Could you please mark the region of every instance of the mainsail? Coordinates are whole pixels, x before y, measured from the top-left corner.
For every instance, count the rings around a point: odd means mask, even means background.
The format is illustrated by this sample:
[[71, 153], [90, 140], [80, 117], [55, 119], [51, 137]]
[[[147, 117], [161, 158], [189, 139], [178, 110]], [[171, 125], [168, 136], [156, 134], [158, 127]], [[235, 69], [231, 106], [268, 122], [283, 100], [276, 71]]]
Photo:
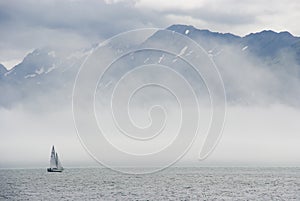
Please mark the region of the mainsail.
[[50, 160], [50, 168], [57, 168], [56, 155], [55, 150], [53, 145], [52, 148]]

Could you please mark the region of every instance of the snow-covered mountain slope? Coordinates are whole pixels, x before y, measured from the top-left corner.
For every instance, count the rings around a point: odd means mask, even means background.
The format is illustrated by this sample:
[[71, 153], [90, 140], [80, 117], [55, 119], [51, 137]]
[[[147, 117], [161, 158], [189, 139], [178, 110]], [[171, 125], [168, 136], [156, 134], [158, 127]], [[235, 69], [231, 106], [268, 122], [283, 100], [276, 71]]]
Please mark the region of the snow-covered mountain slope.
[[250, 52], [257, 56], [269, 58], [273, 58], [277, 57], [280, 52], [284, 51], [288, 51], [293, 54], [297, 55], [298, 59], [300, 55], [300, 37], [296, 37], [292, 35], [288, 32], [283, 32], [277, 33], [273, 31], [269, 30], [265, 30], [261, 32], [257, 33], [252, 33], [243, 37], [237, 36], [229, 33], [225, 33], [212, 32], [208, 30], [203, 30], [197, 29], [192, 26], [182, 25], [173, 25], [167, 28], [168, 29], [183, 34], [191, 38], [196, 41], [201, 45], [208, 51], [211, 51], [221, 46], [225, 46], [227, 45], [240, 47], [240, 50]]
[[62, 100], [69, 100], [71, 96], [70, 89], [73, 84], [75, 76], [86, 55], [86, 51], [78, 51], [65, 55], [48, 48], [44, 48], [40, 49], [37, 49], [27, 55], [23, 60], [23, 61], [10, 70], [0, 74], [0, 89], [5, 92], [5, 96], [0, 97], [0, 106], [9, 107], [18, 102], [32, 102], [34, 99], [38, 101], [40, 97], [53, 100], [58, 99], [58, 103]]
[[[263, 31], [258, 33], [250, 34], [244, 37], [240, 37], [226, 32], [226, 34], [197, 29], [192, 26], [182, 25], [172, 25], [166, 29], [177, 32], [191, 38], [206, 50], [208, 54], [215, 62], [220, 72], [223, 79], [229, 104], [256, 104], [277, 103], [285, 103], [293, 105], [299, 105], [300, 91], [299, 87], [300, 73], [299, 52], [300, 38], [293, 36], [287, 32], [282, 32], [278, 33], [271, 31]], [[185, 49], [185, 44], [168, 40], [168, 36], [162, 31], [158, 31], [147, 40], [146, 43], [153, 42], [159, 44], [180, 46], [178, 48]], [[187, 49], [184, 54], [187, 55], [192, 53]], [[176, 62], [171, 64], [172, 66], [176, 65]]]

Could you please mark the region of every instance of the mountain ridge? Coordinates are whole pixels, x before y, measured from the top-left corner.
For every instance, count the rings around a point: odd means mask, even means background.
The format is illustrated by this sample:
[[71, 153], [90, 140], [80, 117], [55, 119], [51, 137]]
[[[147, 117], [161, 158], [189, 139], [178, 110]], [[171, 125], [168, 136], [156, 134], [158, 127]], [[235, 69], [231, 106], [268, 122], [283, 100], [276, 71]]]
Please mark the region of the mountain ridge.
[[205, 30], [195, 28], [194, 26], [188, 25], [182, 25], [179, 24], [175, 25], [171, 25], [166, 29], [177, 32], [187, 36], [194, 40], [198, 43], [203, 46], [205, 50], [209, 52], [212, 49], [223, 49], [219, 46], [226, 46], [227, 44], [234, 45], [253, 54], [257, 56], [269, 58], [274, 60], [283, 51], [287, 52], [290, 54], [295, 54], [296, 59], [299, 65], [300, 63], [300, 37], [293, 36], [292, 34], [286, 31], [281, 32], [277, 32], [270, 30], [264, 30], [260, 32], [248, 34], [242, 37], [229, 33], [212, 32], [208, 30], [204, 29]]
[[[277, 31], [269, 30], [263, 30], [258, 32], [254, 32], [244, 35], [246, 36], [241, 36], [228, 32], [224, 33], [215, 31], [212, 31], [208, 29], [201, 29], [197, 28], [192, 25], [174, 24], [166, 28], [168, 30], [177, 31], [175, 32], [180, 33], [184, 35], [188, 35], [192, 33], [189, 31], [195, 31], [200, 33], [204, 36], [223, 37], [225, 37], [238, 40], [243, 39], [260, 36], [263, 36], [267, 34], [273, 34], [277, 36], [283, 36], [288, 37], [293, 40], [294, 43], [290, 45], [300, 43], [300, 37], [294, 35], [287, 31], [275, 32]], [[44, 49], [48, 49], [49, 51], [49, 48], [39, 48], [35, 49], [26, 55], [21, 62], [17, 64], [10, 69], [8, 69], [0, 63], [0, 69], [6, 68], [6, 71], [10, 71], [19, 66], [19, 64], [23, 63], [26, 58], [35, 52], [39, 50], [45, 51], [44, 50]], [[188, 30], [189, 30], [188, 34], [184, 33]], [[1, 75], [3, 71], [1, 70], [0, 71], [0, 75]]]
[[[249, 100], [256, 101], [251, 94], [260, 94], [269, 93], [273, 96], [288, 99], [291, 94], [299, 94], [296, 83], [300, 80], [300, 39], [287, 32], [283, 32], [277, 33], [273, 31], [267, 30], [257, 33], [252, 33], [242, 37], [229, 33], [221, 33], [198, 29], [190, 25], [172, 25], [165, 29], [177, 32], [191, 38], [204, 48], [210, 57], [214, 59], [224, 79], [229, 100], [236, 103], [242, 97], [249, 102]], [[41, 94], [51, 90], [58, 98], [59, 96], [55, 90], [63, 88], [71, 88], [78, 70], [81, 64], [84, 60], [92, 48], [72, 52], [67, 55], [60, 55], [59, 52], [49, 48], [43, 48], [37, 49], [25, 56], [21, 63], [15, 66], [11, 70], [6, 70], [4, 66], [0, 66], [0, 89], [7, 92], [7, 97], [0, 98], [0, 106], [12, 104], [16, 100], [24, 100], [24, 98], [37, 94], [36, 91]], [[172, 45], [174, 41], [170, 40], [166, 44], [165, 36], [163, 32], [158, 31], [145, 41], [153, 42], [156, 40], [162, 44], [167, 45]], [[265, 83], [263, 78], [258, 77], [254, 75], [244, 79], [243, 82], [239, 81], [241, 76], [245, 76], [245, 72], [251, 73], [252, 67], [257, 71], [262, 71], [265, 77], [270, 77], [272, 83]], [[269, 87], [265, 91], [255, 92], [256, 89], [248, 90], [256, 83], [260, 83], [264, 87]], [[294, 97], [290, 102], [297, 104], [298, 100]], [[177, 44], [181, 49], [186, 48], [184, 44]], [[289, 90], [291, 85], [293, 85], [293, 93]], [[161, 54], [154, 58], [163, 58]], [[189, 51], [182, 51], [187, 54], [192, 53]], [[170, 66], [177, 64], [170, 62]], [[252, 92], [246, 95], [247, 90]]]
[[272, 32], [276, 34], [287, 34], [292, 36], [296, 38], [300, 38], [300, 36], [293, 35], [293, 34], [286, 30], [284, 31], [279, 31], [279, 32], [269, 29], [264, 29], [260, 31], [255, 32], [251, 32], [243, 36], [238, 35], [230, 32], [224, 32], [212, 31], [208, 29], [203, 28], [205, 29], [198, 28], [192, 25], [178, 24], [174, 24], [169, 26], [165, 29], [174, 29], [174, 27], [182, 27], [191, 28], [200, 31], [206, 31], [210, 32], [214, 34], [218, 34], [225, 35], [227, 34], [232, 35], [239, 38], [243, 38], [248, 36], [251, 35], [255, 35], [267, 32]]

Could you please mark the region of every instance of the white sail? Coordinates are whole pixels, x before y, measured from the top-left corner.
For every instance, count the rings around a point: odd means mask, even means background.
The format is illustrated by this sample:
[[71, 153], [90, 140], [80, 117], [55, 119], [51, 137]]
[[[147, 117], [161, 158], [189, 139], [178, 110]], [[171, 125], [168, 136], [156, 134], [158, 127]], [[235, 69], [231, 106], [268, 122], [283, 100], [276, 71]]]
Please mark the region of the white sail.
[[52, 148], [50, 160], [50, 168], [57, 168], [56, 155], [55, 150], [53, 145]]
[[47, 171], [50, 172], [62, 172], [63, 170], [63, 168], [60, 161], [58, 157], [58, 155], [55, 150], [54, 146], [52, 146], [50, 161], [50, 168], [47, 168]]
[[63, 170], [63, 168], [60, 161], [57, 153], [56, 154], [56, 159], [57, 169], [59, 170]]

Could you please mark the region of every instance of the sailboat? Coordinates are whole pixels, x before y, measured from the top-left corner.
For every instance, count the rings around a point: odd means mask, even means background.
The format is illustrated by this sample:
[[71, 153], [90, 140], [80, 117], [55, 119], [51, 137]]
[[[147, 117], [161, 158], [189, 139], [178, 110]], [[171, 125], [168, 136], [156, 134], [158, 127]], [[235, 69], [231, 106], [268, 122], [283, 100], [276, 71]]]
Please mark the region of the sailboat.
[[50, 168], [47, 168], [47, 171], [50, 172], [62, 172], [63, 170], [63, 168], [59, 159], [57, 152], [55, 152], [55, 149], [53, 145], [52, 148], [50, 159]]

